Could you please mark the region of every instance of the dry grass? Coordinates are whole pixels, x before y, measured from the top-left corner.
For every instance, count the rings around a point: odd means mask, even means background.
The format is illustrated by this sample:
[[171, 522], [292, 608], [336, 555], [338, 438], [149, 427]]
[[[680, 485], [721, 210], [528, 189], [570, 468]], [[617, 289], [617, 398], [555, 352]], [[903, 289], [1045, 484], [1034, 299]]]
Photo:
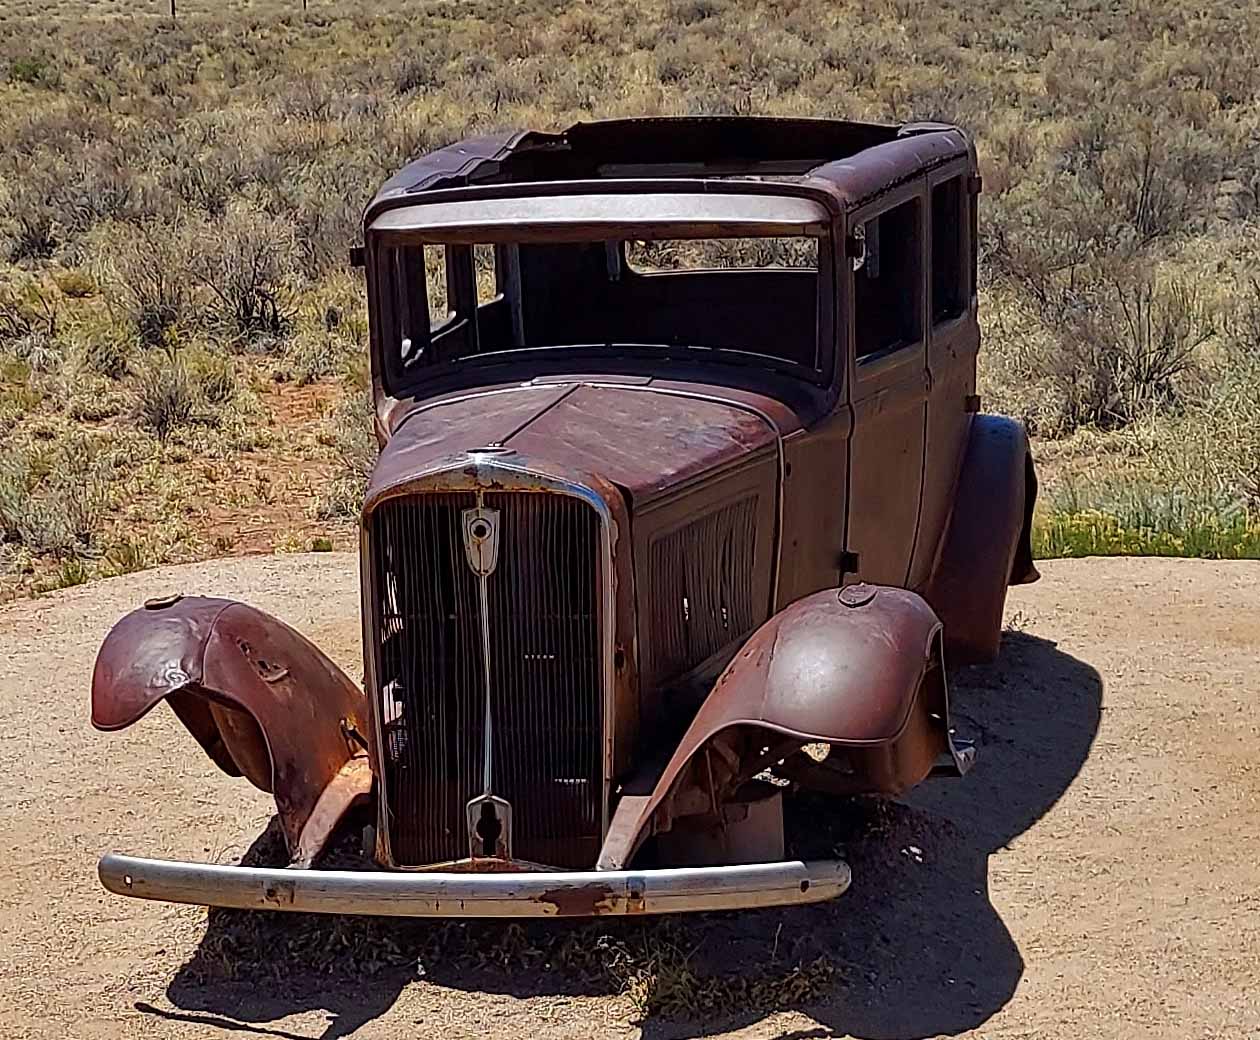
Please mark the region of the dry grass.
[[56, 552], [5, 537], [0, 583], [11, 590], [56, 580], [67, 552], [94, 576], [122, 534], [148, 546], [132, 562], [262, 550], [323, 537], [344, 545], [369, 444], [343, 443], [366, 349], [361, 280], [344, 266], [364, 201], [407, 158], [465, 135], [521, 125], [552, 129], [588, 117], [709, 112], [956, 120], [976, 132], [985, 181], [981, 240], [986, 402], [1029, 421], [1047, 461], [1048, 514], [1121, 509], [1121, 498], [1190, 501], [1189, 515], [1256, 509], [1254, 431], [1260, 391], [1237, 373], [1253, 372], [1260, 341], [1260, 8], [1214, 0], [1192, 10], [1161, 0], [1130, 10], [1079, 7], [1043, 0], [944, 7], [915, 0], [838, 4], [665, 0], [638, 4], [339, 3], [228, 3], [182, 0], [173, 25], [162, 2], [68, 2], [51, 7], [25, 0], [0, 7], [0, 452], [9, 455], [90, 436], [127, 461], [107, 472], [108, 495], [88, 544], [56, 534]]

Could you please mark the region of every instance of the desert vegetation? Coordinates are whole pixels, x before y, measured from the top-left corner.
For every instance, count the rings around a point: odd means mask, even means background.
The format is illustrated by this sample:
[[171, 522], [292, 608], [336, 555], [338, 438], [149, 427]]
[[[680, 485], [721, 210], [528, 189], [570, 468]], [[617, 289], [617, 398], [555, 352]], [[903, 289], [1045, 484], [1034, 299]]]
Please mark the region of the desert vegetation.
[[382, 180], [415, 154], [472, 133], [513, 126], [557, 128], [587, 117], [664, 113], [745, 113], [954, 120], [975, 131], [982, 162], [981, 283], [986, 337], [981, 376], [986, 406], [1022, 417], [1033, 431], [1046, 480], [1037, 541], [1041, 553], [1144, 552], [1260, 555], [1260, 8], [1211, 0], [1192, 9], [1158, 0], [1127, 9], [1036, 0], [944, 6], [918, 2], [667, 0], [633, 3], [369, 3], [181, 1], [173, 24], [164, 1], [0, 2], [0, 584], [12, 594], [212, 553], [347, 546], [362, 475], [372, 462], [365, 408], [365, 321], [360, 280], [345, 264], [364, 203]]

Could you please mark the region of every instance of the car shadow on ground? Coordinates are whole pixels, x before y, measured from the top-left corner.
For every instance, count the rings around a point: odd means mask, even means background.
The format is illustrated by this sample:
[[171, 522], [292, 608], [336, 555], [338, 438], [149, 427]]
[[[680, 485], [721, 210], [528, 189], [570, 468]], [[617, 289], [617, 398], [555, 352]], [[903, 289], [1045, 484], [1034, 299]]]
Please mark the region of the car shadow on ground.
[[[602, 920], [592, 924], [405, 921], [213, 911], [198, 949], [167, 986], [172, 1012], [137, 1003], [141, 1011], [253, 1035], [343, 1037], [388, 1011], [405, 988], [422, 980], [470, 992], [505, 993], [521, 997], [613, 993], [632, 988], [645, 1037], [680, 1040], [758, 1021], [774, 1010], [799, 1007], [821, 1024], [807, 1036], [847, 1035], [877, 1040], [955, 1034], [982, 1024], [1009, 1001], [1023, 972], [1023, 958], [988, 895], [988, 861], [1048, 811], [1072, 782], [1088, 756], [1100, 720], [1102, 684], [1096, 670], [1036, 636], [1007, 632], [996, 664], [953, 672], [952, 704], [957, 730], [979, 745], [978, 764], [964, 780], [931, 780], [902, 801], [798, 799], [788, 811], [789, 853], [806, 858], [840, 853], [852, 865], [854, 882], [850, 892], [832, 903], [796, 908], [649, 920]], [[297, 1034], [268, 1023], [308, 1010], [327, 1015], [323, 1030]], [[246, 862], [273, 862], [281, 847], [274, 823], [245, 856]]]

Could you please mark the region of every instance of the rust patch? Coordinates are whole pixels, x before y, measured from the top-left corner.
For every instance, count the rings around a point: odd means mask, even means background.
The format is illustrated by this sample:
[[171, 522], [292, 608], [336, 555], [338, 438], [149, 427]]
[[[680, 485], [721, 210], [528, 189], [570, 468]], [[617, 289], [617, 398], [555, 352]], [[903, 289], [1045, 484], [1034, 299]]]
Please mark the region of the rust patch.
[[546, 890], [538, 896], [539, 902], [554, 904], [558, 916], [593, 916], [611, 908], [616, 895], [615, 889], [608, 885], [586, 885], [578, 887], [564, 887]]
[[263, 897], [265, 901], [278, 907], [291, 906], [295, 900], [295, 883], [291, 881], [281, 881], [269, 884], [264, 887]]

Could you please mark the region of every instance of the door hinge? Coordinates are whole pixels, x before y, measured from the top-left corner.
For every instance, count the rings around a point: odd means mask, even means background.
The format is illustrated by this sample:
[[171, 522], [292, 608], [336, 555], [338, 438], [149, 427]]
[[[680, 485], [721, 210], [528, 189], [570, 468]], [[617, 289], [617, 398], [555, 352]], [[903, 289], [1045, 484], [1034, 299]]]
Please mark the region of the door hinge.
[[981, 398], [979, 394], [971, 394], [964, 397], [964, 411], [968, 413], [979, 413], [981, 405]]
[[352, 246], [349, 252], [349, 263], [352, 268], [361, 268], [365, 267], [365, 248], [361, 246]]
[[860, 556], [855, 552], [845, 550], [839, 554], [838, 567], [841, 579], [843, 579], [846, 575], [859, 573], [860, 563]]

